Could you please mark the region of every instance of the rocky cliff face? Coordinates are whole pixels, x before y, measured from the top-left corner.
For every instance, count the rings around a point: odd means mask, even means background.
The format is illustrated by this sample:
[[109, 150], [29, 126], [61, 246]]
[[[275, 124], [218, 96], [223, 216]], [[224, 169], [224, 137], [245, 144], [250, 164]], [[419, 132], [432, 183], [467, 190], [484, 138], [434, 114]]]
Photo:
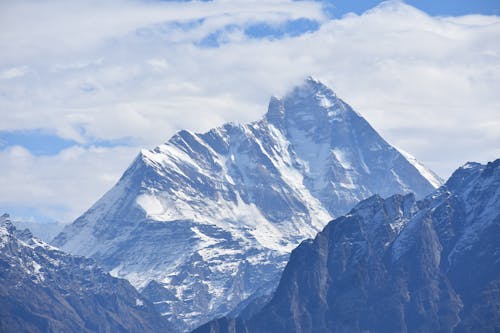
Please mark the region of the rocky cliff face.
[[485, 165], [470, 163], [457, 170], [444, 186], [423, 200], [416, 201], [414, 195], [395, 195], [385, 199], [374, 196], [362, 202], [347, 214], [329, 223], [315, 239], [305, 241], [293, 251], [274, 296], [259, 312], [248, 319], [225, 318], [210, 323], [198, 329], [195, 333], [243, 332], [497, 332], [500, 324], [500, 159]]
[[152, 300], [163, 314], [183, 330], [228, 313], [249, 297], [259, 299], [274, 290], [291, 250], [303, 240], [315, 236], [332, 217], [346, 212], [356, 203], [376, 193], [383, 195], [412, 192], [422, 197], [441, 183], [435, 175], [413, 159], [405, 156], [382, 139], [363, 118], [325, 86], [310, 78], [281, 99], [272, 98], [266, 115], [261, 120], [244, 125], [227, 124], [202, 134], [180, 131], [167, 142], [152, 150], [143, 150], [115, 186], [102, 198], [55, 239], [54, 244], [70, 252], [93, 257], [115, 276], [126, 278]]
[[156, 311], [152, 304], [139, 294], [126, 280], [114, 278], [97, 266], [94, 260], [69, 255], [33, 237], [27, 229], [23, 231], [16, 230], [6, 214], [0, 218], [0, 332], [144, 332], [171, 332], [165, 320]]

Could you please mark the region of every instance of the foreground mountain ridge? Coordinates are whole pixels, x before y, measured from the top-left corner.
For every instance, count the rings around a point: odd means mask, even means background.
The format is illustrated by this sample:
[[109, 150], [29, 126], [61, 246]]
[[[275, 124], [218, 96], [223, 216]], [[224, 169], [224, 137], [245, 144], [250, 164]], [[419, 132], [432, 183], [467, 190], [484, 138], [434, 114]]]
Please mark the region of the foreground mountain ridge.
[[290, 251], [304, 239], [314, 237], [329, 220], [346, 212], [356, 203], [376, 193], [386, 196], [396, 193], [414, 192], [422, 198], [442, 182], [431, 171], [391, 146], [356, 112], [319, 81], [309, 78], [282, 99], [272, 97], [264, 119], [244, 125], [228, 124], [201, 134], [181, 130], [167, 142], [152, 150], [143, 150], [114, 187], [54, 240], [53, 244], [69, 252], [92, 257], [116, 276], [126, 278], [155, 303], [160, 311], [182, 331], [231, 311], [249, 297], [259, 297], [272, 292], [286, 263]]
[[34, 237], [27, 228], [22, 231], [15, 228], [7, 215], [2, 215], [0, 221], [0, 332], [152, 332], [173, 332], [166, 321], [156, 311], [153, 305], [136, 291], [127, 280], [114, 278], [97, 266], [94, 260], [67, 254]]
[[421, 201], [417, 201], [414, 195], [394, 195], [386, 199], [376, 195], [363, 201], [347, 214], [332, 221], [312, 240], [305, 241], [293, 251], [275, 294], [261, 310], [247, 318], [223, 318], [207, 324], [194, 331], [195, 333], [282, 332], [497, 332], [500, 326], [500, 184], [500, 159], [485, 165], [469, 163], [455, 171], [445, 185]]

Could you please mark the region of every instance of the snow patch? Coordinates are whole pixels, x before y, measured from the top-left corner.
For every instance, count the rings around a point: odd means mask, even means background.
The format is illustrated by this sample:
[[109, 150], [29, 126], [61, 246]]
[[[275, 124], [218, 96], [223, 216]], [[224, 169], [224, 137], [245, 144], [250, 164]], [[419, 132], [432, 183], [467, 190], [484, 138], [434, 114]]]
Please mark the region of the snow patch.
[[331, 149], [331, 151], [337, 161], [341, 164], [343, 168], [347, 170], [352, 168], [352, 165], [350, 161], [347, 157], [346, 152], [338, 148], [333, 148], [335, 149]]

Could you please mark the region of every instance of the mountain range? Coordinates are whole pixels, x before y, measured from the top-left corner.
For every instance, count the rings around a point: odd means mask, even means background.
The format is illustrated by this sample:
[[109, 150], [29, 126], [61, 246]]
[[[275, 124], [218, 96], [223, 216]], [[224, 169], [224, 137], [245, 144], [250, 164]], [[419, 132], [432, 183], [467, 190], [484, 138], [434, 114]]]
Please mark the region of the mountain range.
[[8, 215], [4, 214], [0, 219], [0, 332], [79, 332], [174, 332], [166, 320], [157, 313], [153, 305], [136, 290], [126, 280], [115, 278], [96, 265], [95, 260], [70, 255], [55, 248], [33, 236], [29, 230], [16, 230]]
[[321, 82], [309, 77], [282, 98], [272, 97], [267, 112], [261, 120], [242, 125], [229, 123], [204, 133], [194, 133], [184, 130], [177, 133], [168, 141], [151, 150], [142, 150], [114, 187], [55, 238], [52, 244], [71, 253], [93, 258], [114, 276], [128, 279], [180, 331], [186, 331], [212, 319], [231, 313], [237, 313], [251, 303], [268, 298], [276, 288], [291, 251], [305, 239], [315, 237], [332, 218], [345, 214], [357, 203], [375, 194], [385, 197], [397, 193], [413, 193], [421, 199], [443, 183], [438, 177], [412, 157], [388, 144], [369, 124], [365, 119]]
[[469, 163], [455, 171], [445, 185], [419, 202], [413, 194], [391, 196], [385, 199], [376, 195], [361, 202], [347, 214], [332, 221], [312, 240], [303, 241], [292, 253], [273, 298], [247, 318], [224, 318], [208, 323], [193, 333], [281, 332], [499, 332], [500, 321], [500, 159], [485, 165]]

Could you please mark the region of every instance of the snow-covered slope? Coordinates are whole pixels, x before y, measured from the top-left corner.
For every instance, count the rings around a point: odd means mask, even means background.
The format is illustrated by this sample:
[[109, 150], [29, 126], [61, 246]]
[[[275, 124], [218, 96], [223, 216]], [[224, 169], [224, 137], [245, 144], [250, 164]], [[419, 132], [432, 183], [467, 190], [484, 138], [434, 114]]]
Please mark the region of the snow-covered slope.
[[223, 318], [200, 327], [195, 333], [340, 332], [497, 332], [500, 324], [500, 159], [485, 165], [470, 162], [457, 170], [444, 186], [423, 200], [416, 201], [414, 195], [394, 195], [386, 199], [376, 195], [361, 202], [346, 215], [333, 220], [312, 240], [306, 240], [293, 251], [274, 296], [251, 315], [244, 318]]
[[189, 328], [230, 311], [248, 297], [270, 292], [275, 286], [291, 250], [305, 238], [313, 237], [333, 217], [346, 212], [359, 201], [375, 193], [385, 196], [395, 193], [414, 192], [420, 197], [430, 193], [437, 184], [431, 172], [407, 158], [381, 138], [371, 126], [328, 88], [311, 77], [281, 99], [272, 97], [267, 114], [261, 120], [244, 125], [228, 124], [202, 134], [180, 131], [167, 142], [152, 150], [143, 150], [115, 186], [102, 198], [55, 239], [54, 244], [70, 252], [93, 257], [117, 276], [126, 278], [153, 300], [165, 315], [181, 329]]

